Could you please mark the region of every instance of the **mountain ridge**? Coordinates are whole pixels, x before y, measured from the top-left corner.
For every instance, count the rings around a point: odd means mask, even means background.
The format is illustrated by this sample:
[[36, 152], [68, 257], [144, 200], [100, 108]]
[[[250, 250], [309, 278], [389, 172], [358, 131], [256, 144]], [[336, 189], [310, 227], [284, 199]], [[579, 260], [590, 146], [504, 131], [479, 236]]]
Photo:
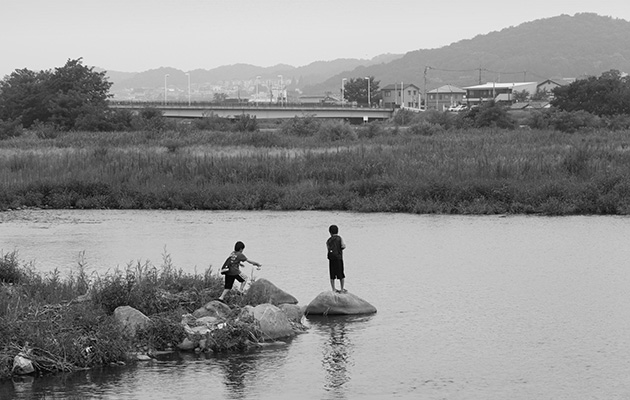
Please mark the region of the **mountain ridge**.
[[[269, 67], [260, 67], [249, 64], [224, 65], [210, 70], [198, 69], [189, 71], [192, 84], [253, 80], [259, 77], [260, 81], [284, 79], [291, 80], [290, 90], [297, 89], [305, 94], [339, 93], [342, 79], [372, 76], [383, 86], [394, 83], [413, 83], [428, 90], [447, 84], [463, 86], [494, 81], [499, 82], [540, 81], [555, 77], [579, 78], [583, 76], [598, 75], [611, 69], [617, 69], [623, 72], [630, 72], [630, 22], [622, 19], [603, 16], [592, 13], [579, 13], [572, 16], [566, 14], [527, 22], [465, 39], [438, 48], [412, 50], [404, 54], [385, 54], [368, 59], [339, 59], [328, 61], [317, 61], [301, 67], [279, 64]], [[165, 75], [169, 73], [168, 84], [186, 87], [189, 78], [184, 71], [168, 67], [161, 67], [139, 73], [107, 72], [114, 89], [164, 86]]]

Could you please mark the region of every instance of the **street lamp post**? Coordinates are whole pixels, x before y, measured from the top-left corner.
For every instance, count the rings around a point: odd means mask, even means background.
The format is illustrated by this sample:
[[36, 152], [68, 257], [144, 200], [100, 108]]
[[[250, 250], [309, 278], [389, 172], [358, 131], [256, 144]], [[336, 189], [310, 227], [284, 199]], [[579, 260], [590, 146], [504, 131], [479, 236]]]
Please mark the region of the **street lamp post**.
[[169, 74], [165, 74], [164, 79], [164, 105], [167, 105], [167, 79], [169, 76]]
[[370, 79], [369, 77], [365, 77], [365, 78], [367, 81], [367, 85], [368, 89], [367, 91], [368, 107], [372, 108], [371, 107], [371, 98], [370, 83]]
[[186, 73], [186, 74], [188, 78], [188, 106], [191, 106], [191, 90], [190, 77], [190, 73]]
[[345, 81], [348, 79], [346, 78], [342, 78], [341, 95], [341, 102], [342, 106], [344, 105], [345, 97]]
[[259, 81], [261, 77], [262, 76], [257, 76], [256, 79], [256, 83], [255, 81], [256, 87], [256, 104], [258, 107], [259, 95]]
[[280, 100], [281, 105], [283, 105], [284, 96], [283, 95], [283, 77], [282, 75], [278, 75], [278, 76], [280, 79], [280, 86], [279, 90]]

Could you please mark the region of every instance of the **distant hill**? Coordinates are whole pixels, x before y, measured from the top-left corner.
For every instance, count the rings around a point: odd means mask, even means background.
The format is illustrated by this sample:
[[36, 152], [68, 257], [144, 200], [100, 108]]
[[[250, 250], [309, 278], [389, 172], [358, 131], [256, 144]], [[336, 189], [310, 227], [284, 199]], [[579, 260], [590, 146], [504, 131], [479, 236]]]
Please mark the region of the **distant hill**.
[[[297, 82], [294, 87], [318, 84], [341, 72], [352, 70], [360, 66], [367, 66], [379, 63], [390, 62], [403, 56], [401, 54], [384, 54], [369, 60], [365, 59], [339, 59], [331, 61], [319, 61], [300, 67], [296, 67], [284, 64], [280, 64], [270, 67], [260, 67], [248, 64], [238, 64], [222, 66], [210, 70], [200, 69], [189, 71], [191, 84], [217, 84], [221, 82], [243, 80], [253, 80], [259, 76], [262, 81], [269, 79], [277, 80], [278, 74]], [[168, 83], [182, 87], [187, 86], [188, 78], [185, 71], [168, 67], [161, 67], [156, 69], [135, 73], [129, 73], [113, 71], [107, 71], [108, 79], [114, 84], [113, 91], [131, 88], [147, 88], [162, 87], [164, 83], [164, 76], [168, 74]]]
[[383, 86], [397, 82], [414, 83], [422, 88], [424, 84], [424, 72], [427, 65], [426, 84], [428, 90], [447, 84], [466, 86], [493, 81], [501, 82], [524, 81], [541, 81], [554, 77], [566, 77], [577, 78], [589, 75], [599, 76], [603, 72], [614, 69], [630, 73], [630, 22], [589, 13], [566, 15], [537, 20], [454, 43], [438, 49], [418, 50], [409, 52], [402, 57], [385, 64], [358, 67], [351, 71], [340, 73], [319, 84], [303, 87], [305, 93], [337, 92], [343, 78], [374, 76]]
[[[246, 64], [227, 65], [208, 70], [200, 69], [189, 71], [192, 84], [219, 84], [231, 81], [255, 80], [259, 75], [261, 80], [277, 80], [279, 74], [293, 82], [287, 89], [299, 89], [306, 94], [339, 93], [342, 78], [374, 76], [381, 86], [400, 82], [413, 83], [423, 89], [426, 80], [427, 91], [448, 84], [462, 87], [493, 81], [500, 82], [541, 81], [551, 78], [577, 78], [591, 75], [598, 76], [611, 68], [630, 73], [630, 22], [590, 13], [583, 13], [572, 16], [566, 15], [532, 21], [469, 39], [462, 40], [441, 48], [413, 50], [405, 54], [385, 54], [369, 59], [339, 59], [331, 61], [319, 61], [300, 67], [281, 64], [270, 67], [262, 67]], [[167, 67], [161, 67], [156, 69], [135, 73], [107, 71], [110, 81], [114, 83], [112, 91], [134, 88], [163, 88], [165, 74], [169, 74], [168, 83], [185, 90], [188, 78], [185, 71]]]

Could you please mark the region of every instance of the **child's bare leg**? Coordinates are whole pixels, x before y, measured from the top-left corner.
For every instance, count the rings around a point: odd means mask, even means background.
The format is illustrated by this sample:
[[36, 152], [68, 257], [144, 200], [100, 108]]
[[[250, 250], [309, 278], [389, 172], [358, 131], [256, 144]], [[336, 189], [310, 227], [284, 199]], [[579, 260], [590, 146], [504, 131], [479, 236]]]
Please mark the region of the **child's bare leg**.
[[335, 288], [335, 281], [334, 279], [330, 279], [331, 286], [333, 293], [336, 289]]
[[344, 290], [344, 285], [345, 279], [343, 278], [339, 280], [341, 281], [340, 282], [341, 292], [344, 292], [345, 288]]
[[220, 300], [224, 300], [224, 299], [228, 292], [229, 294], [230, 289], [224, 289], [222, 293], [219, 298]]

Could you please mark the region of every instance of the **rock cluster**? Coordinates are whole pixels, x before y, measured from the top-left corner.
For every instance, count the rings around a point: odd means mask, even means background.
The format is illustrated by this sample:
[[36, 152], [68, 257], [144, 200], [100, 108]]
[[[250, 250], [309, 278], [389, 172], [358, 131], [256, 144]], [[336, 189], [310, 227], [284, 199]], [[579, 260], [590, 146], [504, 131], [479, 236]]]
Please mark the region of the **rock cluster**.
[[[304, 312], [295, 297], [278, 288], [272, 283], [264, 279], [259, 279], [252, 284], [249, 290], [258, 299], [262, 299], [268, 302], [254, 307], [246, 306], [240, 309], [236, 318], [233, 317], [234, 311], [230, 306], [218, 300], [213, 300], [189, 314], [183, 315], [181, 323], [187, 336], [176, 346], [181, 351], [206, 351], [218, 348], [217, 337], [229, 342], [236, 334], [233, 332], [246, 326], [251, 328], [257, 341], [237, 337], [236, 342], [227, 344], [237, 347], [259, 346], [292, 337], [306, 329], [302, 323]], [[123, 306], [116, 309], [114, 313], [115, 317], [132, 336], [137, 329], [146, 325], [151, 320], [139, 311], [128, 306]]]

